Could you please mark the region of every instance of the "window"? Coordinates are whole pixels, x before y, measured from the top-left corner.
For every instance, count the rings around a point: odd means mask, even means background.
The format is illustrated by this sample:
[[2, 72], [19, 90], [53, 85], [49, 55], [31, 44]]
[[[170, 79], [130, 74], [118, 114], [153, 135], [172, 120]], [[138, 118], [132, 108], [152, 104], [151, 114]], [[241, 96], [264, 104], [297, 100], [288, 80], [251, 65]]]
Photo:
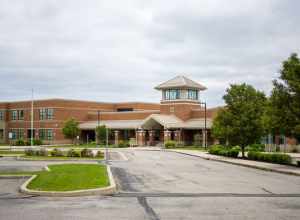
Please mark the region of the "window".
[[11, 113], [11, 119], [14, 120], [24, 120], [24, 110], [12, 110]]
[[13, 110], [12, 113], [12, 120], [19, 120], [17, 118], [18, 114], [17, 110]]
[[198, 91], [196, 90], [189, 89], [188, 92], [188, 99], [194, 100], [198, 100]]
[[4, 111], [0, 110], [0, 121], [3, 121], [4, 119]]
[[166, 90], [165, 95], [165, 99], [168, 100], [172, 100], [179, 99], [180, 97], [180, 93], [178, 89], [168, 89], [170, 90]]
[[24, 137], [24, 129], [11, 129], [12, 137], [13, 140], [19, 139], [23, 139]]
[[44, 109], [40, 109], [39, 112], [39, 116], [40, 120], [49, 120], [53, 119], [54, 111], [53, 109], [45, 108]]
[[4, 130], [2, 129], [0, 129], [0, 140], [3, 140], [4, 138]]
[[133, 111], [133, 108], [119, 108], [118, 107], [117, 112], [122, 112]]
[[53, 140], [53, 130], [51, 129], [40, 129], [39, 132], [39, 139], [42, 140]]

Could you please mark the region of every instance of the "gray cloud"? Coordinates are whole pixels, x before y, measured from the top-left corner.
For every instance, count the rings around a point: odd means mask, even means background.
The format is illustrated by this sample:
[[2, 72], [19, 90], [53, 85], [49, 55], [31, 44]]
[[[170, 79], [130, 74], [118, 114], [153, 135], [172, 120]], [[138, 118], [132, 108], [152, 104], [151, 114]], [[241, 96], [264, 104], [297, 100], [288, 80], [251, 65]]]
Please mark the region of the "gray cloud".
[[0, 73], [1, 79], [0, 100], [30, 99], [30, 92], [33, 87], [37, 98], [50, 98], [55, 97], [107, 101], [143, 101], [158, 102], [161, 94], [153, 89], [154, 86], [179, 74], [183, 74], [207, 86], [208, 90], [201, 95], [211, 106], [223, 104], [222, 97], [229, 84], [246, 82], [268, 93], [272, 87], [271, 80], [277, 77], [281, 62], [293, 52], [299, 52], [300, 41], [299, 14], [300, 2], [289, 0], [250, 0], [240, 1], [236, 0], [184, 1], [126, 1], [106, 1], [52, 0], [42, 1], [0, 0]]

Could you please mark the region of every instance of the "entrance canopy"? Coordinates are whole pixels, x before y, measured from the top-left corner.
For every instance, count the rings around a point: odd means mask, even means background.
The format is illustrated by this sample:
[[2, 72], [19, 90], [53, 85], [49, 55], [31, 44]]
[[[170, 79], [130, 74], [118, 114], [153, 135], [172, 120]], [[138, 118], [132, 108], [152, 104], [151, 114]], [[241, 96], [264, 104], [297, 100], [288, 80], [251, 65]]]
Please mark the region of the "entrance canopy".
[[[162, 127], [169, 129], [176, 129], [180, 128], [187, 129], [204, 129], [205, 127], [205, 119], [203, 118], [198, 118], [190, 119], [186, 121], [183, 121], [174, 115], [173, 115], [152, 114], [144, 120], [141, 126], [141, 128], [148, 130], [154, 129], [158, 129]], [[211, 119], [207, 118], [206, 123], [206, 128], [211, 128], [212, 123]]]
[[[141, 124], [142, 124], [143, 120], [101, 120], [99, 124], [101, 125], [105, 125], [107, 128], [114, 129], [136, 129], [140, 128]], [[80, 129], [85, 130], [91, 130], [95, 129], [98, 125], [98, 121], [91, 121], [89, 122], [81, 123], [79, 126]]]

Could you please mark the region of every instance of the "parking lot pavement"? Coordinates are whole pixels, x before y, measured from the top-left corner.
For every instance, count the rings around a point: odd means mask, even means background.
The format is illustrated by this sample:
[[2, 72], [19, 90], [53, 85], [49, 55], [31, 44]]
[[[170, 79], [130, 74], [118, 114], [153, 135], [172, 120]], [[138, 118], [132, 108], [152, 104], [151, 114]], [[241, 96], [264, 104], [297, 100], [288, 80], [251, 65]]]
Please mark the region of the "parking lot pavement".
[[[150, 151], [120, 150], [128, 157], [127, 161], [118, 160], [109, 162], [113, 169], [113, 173], [122, 192], [112, 197], [80, 197], [68, 198], [24, 197], [16, 192], [19, 184], [24, 180], [16, 179], [0, 179], [0, 219], [31, 219], [107, 219], [111, 220], [118, 219], [142, 220], [179, 219], [289, 219], [300, 219], [300, 177], [275, 173], [211, 161], [170, 152], [156, 151]], [[26, 165], [37, 165], [42, 166], [44, 162], [30, 162], [26, 161]]]

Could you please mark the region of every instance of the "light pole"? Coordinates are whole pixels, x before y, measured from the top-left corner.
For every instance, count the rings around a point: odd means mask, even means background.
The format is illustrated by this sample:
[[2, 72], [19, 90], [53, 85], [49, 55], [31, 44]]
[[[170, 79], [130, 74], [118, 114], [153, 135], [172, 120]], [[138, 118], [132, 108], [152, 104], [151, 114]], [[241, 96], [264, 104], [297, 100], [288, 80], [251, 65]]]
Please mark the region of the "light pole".
[[98, 125], [96, 131], [95, 131], [97, 143], [97, 146], [100, 147], [98, 138], [97, 129], [99, 128], [100, 124], [100, 110], [97, 110], [97, 123]]
[[204, 138], [203, 136], [204, 140], [204, 146], [206, 150], [207, 146], [207, 106], [206, 102], [200, 102], [200, 105], [204, 105], [204, 113], [205, 111], [204, 115], [205, 119], [204, 124]]

